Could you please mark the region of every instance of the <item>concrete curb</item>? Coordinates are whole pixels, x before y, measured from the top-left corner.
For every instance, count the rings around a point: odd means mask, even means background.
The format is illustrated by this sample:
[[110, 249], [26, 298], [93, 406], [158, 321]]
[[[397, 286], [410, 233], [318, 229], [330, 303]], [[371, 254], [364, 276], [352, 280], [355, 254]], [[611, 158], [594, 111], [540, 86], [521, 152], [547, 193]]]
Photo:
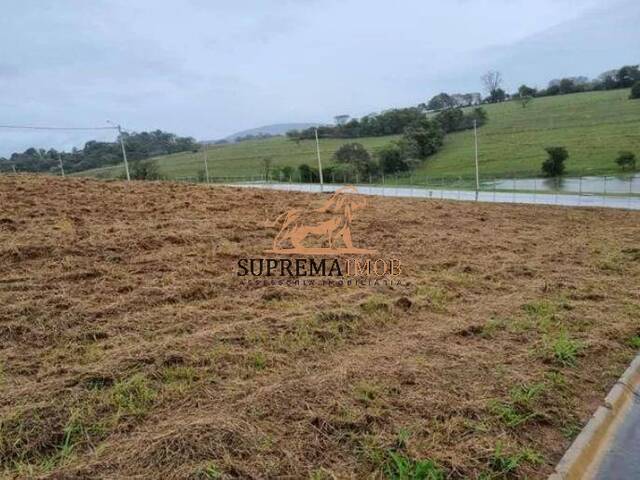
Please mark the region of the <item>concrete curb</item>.
[[564, 455], [556, 467], [554, 473], [548, 477], [548, 480], [584, 480], [592, 478], [610, 443], [628, 411], [633, 403], [634, 391], [640, 387], [640, 354], [635, 357], [630, 365], [605, 398], [603, 405], [598, 408], [592, 417]]

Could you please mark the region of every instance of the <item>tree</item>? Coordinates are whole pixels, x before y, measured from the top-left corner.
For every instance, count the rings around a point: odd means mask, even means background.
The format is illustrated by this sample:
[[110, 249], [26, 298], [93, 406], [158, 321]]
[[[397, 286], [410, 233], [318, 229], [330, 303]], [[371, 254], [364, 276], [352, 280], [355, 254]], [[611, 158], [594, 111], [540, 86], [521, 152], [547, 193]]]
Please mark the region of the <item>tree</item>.
[[132, 163], [130, 174], [131, 178], [137, 180], [162, 180], [163, 178], [159, 171], [158, 167], [156, 162], [151, 161], [137, 160]]
[[488, 93], [488, 98], [491, 103], [496, 103], [500, 101], [504, 101], [506, 96], [505, 91], [501, 89], [502, 81], [503, 81], [501, 73], [497, 71], [490, 71], [481, 77], [481, 79], [483, 84], [486, 92]]
[[532, 97], [536, 95], [537, 91], [536, 89], [523, 84], [519, 87], [518, 92], [518, 93], [521, 98], [524, 97]]
[[445, 133], [453, 132], [461, 129], [464, 118], [464, 114], [461, 108], [456, 108], [454, 109], [444, 110], [436, 115], [436, 120], [441, 126]]
[[519, 95], [516, 100], [522, 107], [522, 108], [526, 108], [526, 107], [533, 99], [533, 97], [531, 96], [525, 96]]
[[573, 93], [576, 91], [576, 87], [575, 83], [572, 79], [568, 78], [563, 78], [560, 82], [558, 86], [559, 86], [559, 92], [562, 94], [566, 94]]
[[565, 147], [547, 147], [545, 149], [548, 154], [548, 158], [542, 163], [542, 171], [545, 176], [552, 177], [561, 176], [564, 172], [565, 168], [564, 163], [569, 155]]
[[421, 122], [407, 128], [403, 136], [401, 145], [405, 147], [405, 152], [408, 158], [424, 159], [438, 151], [442, 145], [444, 140], [444, 132], [439, 122], [424, 118]]
[[617, 83], [617, 88], [628, 88], [632, 86], [635, 82], [640, 81], [640, 71], [638, 65], [628, 65], [620, 68], [615, 75], [615, 79]]
[[410, 166], [406, 156], [405, 149], [397, 142], [391, 142], [380, 149], [377, 153], [381, 171], [386, 174], [409, 170]]
[[435, 96], [430, 99], [427, 105], [428, 110], [438, 110], [452, 108], [456, 106], [456, 102], [451, 96], [443, 92]]
[[298, 168], [300, 176], [300, 182], [315, 182], [317, 177], [314, 171], [309, 165], [305, 164], [301, 164]]
[[636, 167], [636, 159], [635, 155], [631, 152], [627, 151], [621, 151], [616, 159], [616, 163], [624, 170], [628, 168], [633, 171]]
[[334, 154], [334, 158], [337, 163], [353, 166], [357, 172], [363, 175], [368, 175], [374, 172], [374, 166], [370, 154], [361, 143], [348, 143], [341, 146]]
[[640, 81], [638, 81], [631, 87], [630, 99], [640, 99]]
[[338, 115], [334, 117], [334, 118], [336, 125], [343, 125], [347, 122], [350, 117], [349, 115], [343, 114], [342, 115]]

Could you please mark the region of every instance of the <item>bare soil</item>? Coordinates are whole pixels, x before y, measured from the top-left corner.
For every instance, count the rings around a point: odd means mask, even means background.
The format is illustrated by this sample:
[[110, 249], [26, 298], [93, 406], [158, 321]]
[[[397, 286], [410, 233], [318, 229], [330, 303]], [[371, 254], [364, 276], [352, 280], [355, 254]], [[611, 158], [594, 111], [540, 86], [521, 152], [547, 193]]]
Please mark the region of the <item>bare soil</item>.
[[640, 212], [594, 209], [377, 198], [352, 221], [356, 246], [376, 249], [380, 257], [401, 259], [405, 285], [350, 286], [244, 287], [236, 273], [238, 258], [267, 256], [275, 231], [262, 225], [288, 209], [319, 203], [318, 195], [147, 182], [126, 183], [30, 176], [0, 176], [0, 474], [7, 478], [163, 478], [167, 479], [260, 478], [447, 478], [454, 479], [545, 478], [634, 355], [640, 330]]

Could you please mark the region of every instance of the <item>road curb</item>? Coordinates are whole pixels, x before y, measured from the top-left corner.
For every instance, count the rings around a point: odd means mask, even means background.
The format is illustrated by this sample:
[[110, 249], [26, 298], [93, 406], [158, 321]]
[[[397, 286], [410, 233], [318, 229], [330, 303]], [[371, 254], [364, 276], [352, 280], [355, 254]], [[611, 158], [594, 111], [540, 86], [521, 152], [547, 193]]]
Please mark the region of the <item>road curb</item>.
[[614, 436], [624, 417], [633, 404], [634, 391], [640, 387], [640, 354], [634, 358], [630, 365], [613, 387], [605, 398], [603, 405], [598, 408], [581, 432], [566, 452], [556, 467], [554, 473], [548, 477], [548, 480], [585, 480], [593, 476], [606, 451], [607, 446]]

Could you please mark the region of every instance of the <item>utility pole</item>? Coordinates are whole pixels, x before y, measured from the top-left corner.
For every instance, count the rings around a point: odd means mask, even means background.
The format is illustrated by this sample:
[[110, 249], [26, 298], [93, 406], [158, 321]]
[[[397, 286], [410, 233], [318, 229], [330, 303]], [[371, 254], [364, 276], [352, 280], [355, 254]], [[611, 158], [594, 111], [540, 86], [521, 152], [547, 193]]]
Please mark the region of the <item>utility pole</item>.
[[65, 176], [65, 174], [62, 160], [61, 155], [58, 151], [59, 164], [61, 172], [62, 177], [64, 178]]
[[316, 147], [318, 163], [319, 172], [320, 188], [320, 192], [323, 192], [323, 176], [321, 160], [320, 153], [319, 145], [318, 134], [317, 128], [315, 128], [315, 133]]
[[478, 154], [478, 150], [477, 127], [477, 122], [474, 118], [474, 129], [475, 151], [475, 169], [476, 183], [475, 200], [478, 202], [480, 185], [479, 180], [479, 175]]
[[118, 123], [117, 128], [119, 134], [119, 138], [123, 155], [127, 181], [130, 181], [130, 175], [128, 163], [123, 138], [121, 126]]
[[210, 182], [209, 172], [208, 165], [208, 143], [205, 143], [204, 150], [204, 161], [205, 169], [206, 181], [208, 185]]

